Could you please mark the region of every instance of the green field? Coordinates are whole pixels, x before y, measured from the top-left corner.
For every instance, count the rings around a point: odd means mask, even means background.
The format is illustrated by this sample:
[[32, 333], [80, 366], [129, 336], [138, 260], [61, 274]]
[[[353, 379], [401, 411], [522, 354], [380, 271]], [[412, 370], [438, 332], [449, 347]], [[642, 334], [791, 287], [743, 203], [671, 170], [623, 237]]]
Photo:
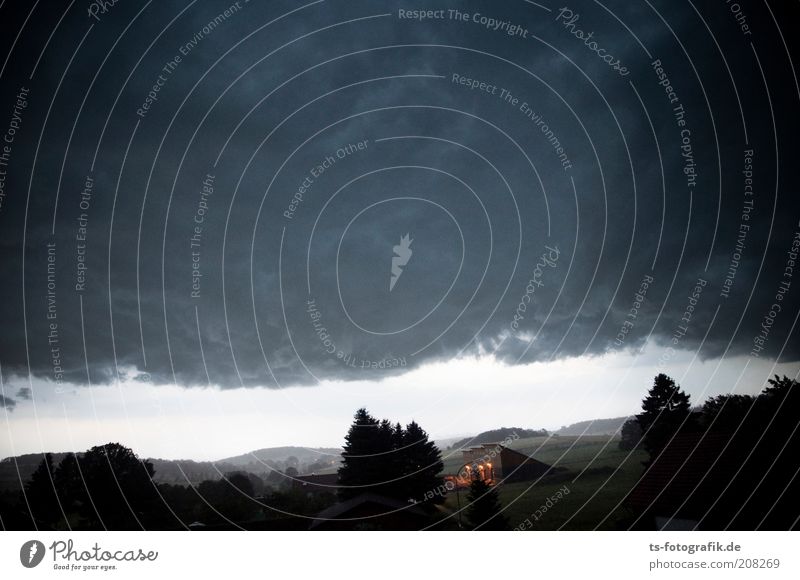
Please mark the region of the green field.
[[[618, 505], [643, 472], [642, 462], [646, 454], [639, 450], [630, 455], [618, 449], [618, 438], [606, 436], [560, 436], [516, 440], [510, 447], [563, 470], [537, 481], [500, 485], [499, 490], [500, 499], [505, 509], [504, 513], [513, 529], [528, 521], [524, 527], [536, 530], [571, 529], [575, 530], [616, 529], [622, 526], [629, 515], [625, 507]], [[463, 463], [460, 452], [448, 457], [449, 452], [445, 452], [445, 473], [454, 473]], [[457, 511], [457, 495], [451, 491], [444, 506], [448, 510]], [[546, 507], [547, 500], [565, 486], [570, 491]], [[461, 505], [465, 506], [466, 490], [460, 492]]]

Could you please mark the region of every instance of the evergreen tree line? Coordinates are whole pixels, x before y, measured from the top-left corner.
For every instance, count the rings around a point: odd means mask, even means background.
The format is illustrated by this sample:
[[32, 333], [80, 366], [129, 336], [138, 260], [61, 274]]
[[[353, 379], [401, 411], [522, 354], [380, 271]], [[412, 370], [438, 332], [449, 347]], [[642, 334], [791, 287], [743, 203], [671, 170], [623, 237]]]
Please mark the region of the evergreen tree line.
[[[282, 518], [282, 512], [312, 516], [334, 502], [334, 496], [309, 498], [291, 489], [268, 489], [259, 477], [250, 473], [228, 472], [213, 480], [205, 480], [194, 486], [153, 482], [154, 469], [151, 462], [138, 458], [132, 450], [115, 442], [91, 448], [83, 453], [69, 453], [56, 465], [51, 454], [47, 453], [17, 496], [13, 500], [7, 492], [0, 501], [0, 522], [4, 529], [35, 529], [39, 530], [90, 529], [128, 530], [147, 529], [184, 529], [196, 521], [208, 526], [238, 526], [254, 520]], [[263, 503], [257, 499], [257, 494], [264, 494]], [[264, 510], [262, 503], [275, 508]], [[286, 477], [280, 481], [286, 488]]]
[[[340, 499], [346, 500], [364, 493], [373, 493], [403, 501], [424, 502], [429, 492], [444, 484], [441, 475], [443, 467], [440, 450], [429, 438], [427, 433], [414, 420], [403, 428], [399, 423], [393, 424], [387, 420], [377, 420], [363, 408], [355, 413], [354, 420], [346, 436], [342, 463], [338, 471], [338, 492]], [[427, 501], [440, 502], [444, 499], [438, 495]]]
[[686, 501], [695, 503], [696, 511], [704, 513], [707, 526], [736, 529], [774, 528], [785, 529], [797, 526], [800, 510], [800, 383], [793, 379], [775, 375], [759, 395], [724, 394], [708, 398], [699, 408], [692, 408], [689, 396], [666, 374], [658, 374], [642, 403], [642, 411], [623, 425], [620, 446], [624, 451], [642, 447], [649, 455], [645, 465], [650, 466], [668, 452], [670, 457], [689, 460], [693, 452], [706, 442], [716, 442], [717, 456], [710, 458], [701, 484]]
[[[414, 420], [404, 428], [400, 424], [374, 418], [365, 408], [357, 410], [346, 438], [342, 464], [339, 470], [339, 496], [343, 501], [367, 493], [373, 493], [403, 501], [425, 504], [441, 503], [445, 501], [445, 495], [431, 492], [444, 488], [442, 476], [443, 464], [440, 451], [420, 426]], [[501, 512], [502, 508], [496, 488], [475, 477], [471, 483], [464, 512], [471, 529], [488, 530], [509, 530], [508, 522]]]

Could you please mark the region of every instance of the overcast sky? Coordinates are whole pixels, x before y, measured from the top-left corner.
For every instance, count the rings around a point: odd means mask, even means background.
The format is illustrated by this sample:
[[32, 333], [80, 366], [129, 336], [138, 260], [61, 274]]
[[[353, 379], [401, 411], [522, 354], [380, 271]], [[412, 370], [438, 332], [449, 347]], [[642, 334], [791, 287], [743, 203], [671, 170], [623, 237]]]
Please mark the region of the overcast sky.
[[146, 456], [212, 459], [274, 445], [340, 445], [354, 410], [365, 405], [377, 416], [419, 423], [438, 438], [498, 427], [555, 428], [578, 420], [633, 414], [656, 372], [669, 372], [700, 402], [710, 394], [759, 391], [771, 374], [798, 373], [800, 284], [794, 262], [800, 241], [800, 210], [796, 164], [799, 87], [790, 59], [797, 42], [777, 26], [797, 16], [775, 3], [712, 4], [636, 1], [612, 8], [600, 2], [385, 2], [381, 1], [225, 2], [120, 2], [102, 12], [89, 4], [3, 5], [0, 111], [0, 277], [1, 456], [46, 450], [70, 450], [118, 439]]

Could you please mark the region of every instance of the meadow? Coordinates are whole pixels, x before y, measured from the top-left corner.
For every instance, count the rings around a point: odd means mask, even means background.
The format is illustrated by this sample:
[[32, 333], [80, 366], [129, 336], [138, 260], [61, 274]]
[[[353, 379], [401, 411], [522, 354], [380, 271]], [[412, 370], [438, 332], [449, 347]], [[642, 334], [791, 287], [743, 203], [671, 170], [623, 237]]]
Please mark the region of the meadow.
[[[605, 435], [586, 436], [554, 436], [519, 439], [508, 446], [558, 468], [555, 472], [537, 480], [499, 485], [498, 491], [504, 514], [512, 528], [539, 530], [573, 529], [580, 530], [625, 528], [630, 514], [622, 501], [638, 480], [644, 469], [642, 463], [647, 455], [641, 451], [625, 452], [618, 449], [619, 437]], [[459, 502], [462, 507], [466, 505], [467, 490], [449, 493], [443, 508], [457, 514]], [[453, 473], [463, 465], [460, 452], [445, 451], [443, 455], [445, 464], [444, 473]], [[448, 527], [457, 522], [457, 515], [448, 518]]]

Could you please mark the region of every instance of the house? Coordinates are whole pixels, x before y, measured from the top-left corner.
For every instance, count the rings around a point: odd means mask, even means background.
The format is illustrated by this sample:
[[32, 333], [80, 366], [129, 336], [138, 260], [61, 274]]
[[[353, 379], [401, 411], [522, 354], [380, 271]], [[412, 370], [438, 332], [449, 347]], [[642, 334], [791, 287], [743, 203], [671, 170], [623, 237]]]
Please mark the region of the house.
[[462, 458], [464, 464], [456, 475], [460, 486], [467, 485], [469, 481], [477, 477], [488, 482], [505, 482], [509, 483], [536, 479], [552, 471], [553, 467], [518, 451], [512, 449], [500, 443], [487, 443], [462, 449]]
[[732, 435], [717, 433], [688, 433], [676, 435], [647, 469], [627, 498], [627, 503], [637, 515], [636, 527], [647, 529], [676, 530], [690, 530], [696, 527], [714, 529], [721, 514], [709, 510], [732, 479], [741, 465], [741, 457], [729, 445]]
[[423, 510], [419, 505], [398, 500], [372, 493], [365, 493], [345, 501], [334, 505], [316, 515], [309, 529], [314, 530], [398, 530], [405, 531], [420, 530], [428, 526], [432, 523], [430, 514]]

